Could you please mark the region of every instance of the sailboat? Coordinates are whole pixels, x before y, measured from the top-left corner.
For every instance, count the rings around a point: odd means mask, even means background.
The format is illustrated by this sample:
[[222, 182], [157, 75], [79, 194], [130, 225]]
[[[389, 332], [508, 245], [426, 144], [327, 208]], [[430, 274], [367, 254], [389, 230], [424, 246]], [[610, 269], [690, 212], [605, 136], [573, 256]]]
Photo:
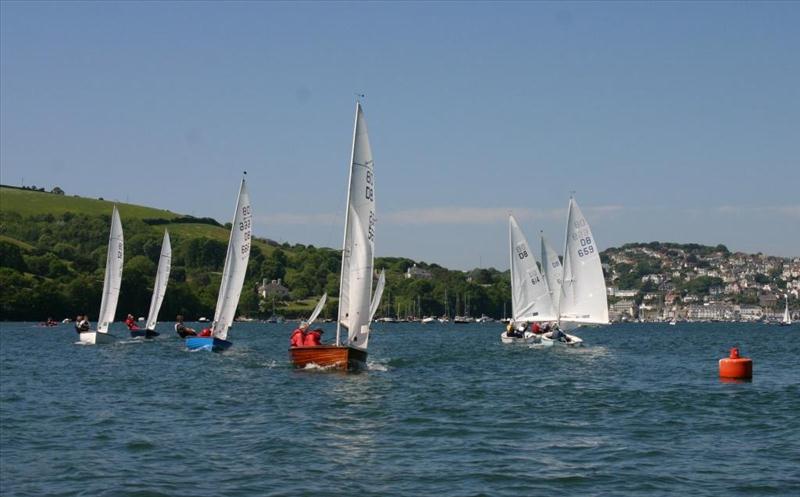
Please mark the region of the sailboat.
[[108, 332], [110, 324], [113, 322], [116, 311], [121, 284], [122, 277], [124, 250], [124, 240], [122, 226], [116, 205], [114, 205], [112, 213], [103, 289], [101, 304], [96, 331], [81, 332], [79, 335], [81, 344], [96, 344], [109, 343], [114, 341], [118, 338]]
[[[517, 323], [552, 321], [557, 319], [554, 310], [548, 286], [540, 271], [534, 256], [522, 231], [513, 215], [509, 215], [509, 237], [512, 298], [512, 314], [509, 326], [513, 326]], [[538, 342], [541, 336], [528, 332], [523, 337], [513, 337], [503, 332], [500, 339], [503, 343], [526, 342]]]
[[249, 195], [246, 188], [246, 182], [243, 177], [239, 190], [235, 214], [233, 219], [226, 257], [214, 317], [211, 328], [211, 336], [200, 336], [186, 338], [186, 345], [189, 350], [211, 350], [217, 352], [227, 350], [232, 344], [227, 338], [229, 329], [233, 322], [238, 304], [244, 280], [250, 253], [252, 229], [252, 213]]
[[[349, 170], [349, 179], [342, 258], [336, 338], [335, 344], [305, 347], [293, 347], [289, 351], [294, 367], [304, 367], [309, 364], [342, 369], [359, 369], [366, 365], [367, 352], [371, 320], [382, 296], [377, 292], [370, 300], [373, 278], [376, 209], [374, 167], [366, 123], [360, 102], [356, 102], [356, 107], [351, 160]], [[342, 338], [342, 327], [348, 332]]]
[[165, 230], [153, 292], [151, 299], [150, 307], [144, 330], [138, 329], [130, 331], [132, 337], [138, 337], [153, 338], [159, 335], [155, 330], [158, 314], [165, 295], [171, 268], [171, 262], [172, 252], [170, 238], [167, 230]]
[[790, 326], [792, 323], [788, 305], [788, 294], [789, 293], [785, 294], [785, 310], [784, 312], [782, 321], [780, 323], [781, 326]]
[[[557, 307], [558, 325], [568, 331], [585, 324], [609, 324], [606, 290], [599, 251], [589, 225], [573, 197], [570, 197], [568, 209], [563, 268], [563, 277]], [[558, 344], [563, 345], [580, 345], [583, 340], [576, 336], [567, 334], [565, 339], [553, 340], [546, 333], [542, 338], [542, 343], [546, 345]]]

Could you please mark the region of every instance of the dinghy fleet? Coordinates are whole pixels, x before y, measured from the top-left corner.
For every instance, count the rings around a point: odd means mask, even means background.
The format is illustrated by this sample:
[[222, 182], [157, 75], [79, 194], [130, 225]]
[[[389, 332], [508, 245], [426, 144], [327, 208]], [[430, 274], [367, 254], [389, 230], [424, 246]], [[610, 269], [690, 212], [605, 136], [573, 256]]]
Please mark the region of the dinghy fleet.
[[[605, 287], [598, 249], [589, 225], [574, 199], [569, 199], [563, 261], [541, 235], [541, 267], [537, 261], [523, 232], [513, 215], [509, 215], [509, 240], [511, 269], [512, 319], [500, 338], [503, 343], [577, 346], [583, 342], [578, 336], [565, 333], [583, 325], [608, 324], [608, 315]], [[292, 346], [288, 351], [295, 367], [319, 366], [346, 369], [359, 369], [365, 367], [372, 320], [380, 303], [385, 283], [385, 272], [381, 270], [373, 290], [375, 241], [377, 216], [374, 163], [362, 106], [357, 101], [349, 174], [340, 278], [339, 302], [335, 341], [328, 345]], [[246, 273], [252, 238], [252, 210], [245, 177], [240, 184], [214, 317], [210, 327], [199, 335], [185, 337], [187, 350], [223, 351], [232, 346], [228, 333], [234, 319]], [[122, 279], [124, 240], [119, 211], [113, 206], [101, 307], [96, 330], [76, 327], [82, 344], [101, 344], [119, 340], [108, 331], [115, 315]], [[148, 339], [159, 335], [155, 330], [159, 311], [165, 295], [171, 266], [171, 247], [169, 233], [165, 230], [152, 298], [144, 330], [131, 327], [131, 337]], [[328, 298], [325, 293], [307, 321], [306, 329], [317, 319]]]

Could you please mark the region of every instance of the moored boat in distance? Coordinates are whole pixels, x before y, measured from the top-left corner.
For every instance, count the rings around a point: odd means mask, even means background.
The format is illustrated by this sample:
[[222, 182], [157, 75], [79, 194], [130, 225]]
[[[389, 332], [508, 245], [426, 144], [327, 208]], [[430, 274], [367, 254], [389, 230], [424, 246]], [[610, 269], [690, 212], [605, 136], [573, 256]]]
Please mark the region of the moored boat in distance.
[[[364, 368], [366, 364], [371, 321], [380, 301], [385, 275], [381, 275], [374, 294], [371, 299], [374, 271], [374, 248], [376, 215], [374, 165], [366, 124], [360, 102], [356, 102], [356, 108], [349, 176], [344, 238], [343, 243], [336, 339], [333, 345], [291, 347], [288, 352], [295, 367], [302, 368], [312, 365], [327, 368], [354, 370]], [[348, 330], [345, 339], [341, 339], [341, 328]]]
[[103, 289], [100, 312], [98, 316], [97, 331], [92, 330], [79, 333], [80, 342], [84, 344], [101, 344], [116, 341], [117, 337], [109, 333], [109, 327], [114, 319], [121, 286], [124, 251], [124, 239], [122, 226], [116, 205], [114, 205], [112, 213]]
[[223, 271], [214, 318], [209, 336], [194, 336], [186, 338], [186, 345], [189, 350], [207, 350], [220, 352], [228, 349], [232, 344], [227, 338], [229, 329], [233, 323], [243, 284], [249, 258], [252, 234], [252, 214], [251, 205], [244, 177], [241, 182]]

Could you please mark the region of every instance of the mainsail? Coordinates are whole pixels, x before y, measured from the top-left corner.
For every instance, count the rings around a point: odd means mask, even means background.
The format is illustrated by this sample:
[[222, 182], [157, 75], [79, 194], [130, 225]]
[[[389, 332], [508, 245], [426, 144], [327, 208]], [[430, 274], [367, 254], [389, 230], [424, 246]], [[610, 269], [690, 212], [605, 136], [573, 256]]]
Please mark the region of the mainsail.
[[246, 188], [246, 180], [242, 179], [237, 201], [236, 211], [233, 220], [228, 247], [212, 328], [213, 336], [222, 340], [226, 340], [228, 331], [235, 317], [244, 280], [250, 253], [252, 226], [251, 221], [252, 216], [250, 200]]
[[340, 327], [344, 326], [348, 331], [348, 344], [365, 350], [368, 345], [370, 317], [370, 300], [373, 270], [375, 226], [376, 222], [375, 207], [375, 185], [372, 152], [370, 147], [366, 123], [360, 103], [357, 103], [354, 130], [344, 237], [336, 344], [340, 343]]
[[171, 261], [172, 253], [170, 239], [167, 229], [165, 230], [157, 272], [146, 325], [146, 330], [154, 330], [157, 323], [158, 314], [166, 292], [171, 266]]
[[608, 324], [608, 309], [605, 283], [598, 249], [589, 225], [574, 199], [571, 197], [568, 210], [563, 275], [559, 305], [560, 319], [567, 322]]
[[98, 321], [97, 331], [101, 333], [108, 333], [109, 324], [114, 320], [121, 285], [124, 253], [124, 240], [122, 227], [118, 211], [115, 204], [112, 213], [112, 219], [107, 254], [103, 291]]
[[514, 217], [509, 215], [509, 238], [511, 263], [512, 308], [512, 319], [517, 322], [526, 321], [546, 321], [555, 320], [552, 302], [547, 285], [539, 269], [526, 239]]
[[558, 303], [561, 291], [561, 284], [563, 276], [563, 270], [562, 265], [555, 250], [548, 244], [543, 234], [541, 234], [541, 253], [542, 269], [549, 291], [553, 304], [553, 312], [557, 315]]

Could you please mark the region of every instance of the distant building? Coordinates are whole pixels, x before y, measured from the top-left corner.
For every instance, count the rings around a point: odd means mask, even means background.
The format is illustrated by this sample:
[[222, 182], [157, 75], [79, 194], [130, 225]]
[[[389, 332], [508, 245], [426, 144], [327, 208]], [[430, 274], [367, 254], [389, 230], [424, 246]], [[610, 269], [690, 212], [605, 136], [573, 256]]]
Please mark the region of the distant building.
[[408, 268], [405, 274], [405, 279], [432, 279], [432, 274], [429, 270], [417, 267], [417, 264], [412, 264], [414, 265]]
[[264, 279], [259, 287], [259, 294], [265, 299], [277, 298], [278, 300], [290, 297], [288, 288], [282, 285], [281, 279], [273, 280], [268, 284], [266, 279]]
[[769, 293], [771, 294], [763, 294], [759, 295], [759, 304], [763, 307], [772, 307], [777, 304], [778, 299], [776, 295]]

